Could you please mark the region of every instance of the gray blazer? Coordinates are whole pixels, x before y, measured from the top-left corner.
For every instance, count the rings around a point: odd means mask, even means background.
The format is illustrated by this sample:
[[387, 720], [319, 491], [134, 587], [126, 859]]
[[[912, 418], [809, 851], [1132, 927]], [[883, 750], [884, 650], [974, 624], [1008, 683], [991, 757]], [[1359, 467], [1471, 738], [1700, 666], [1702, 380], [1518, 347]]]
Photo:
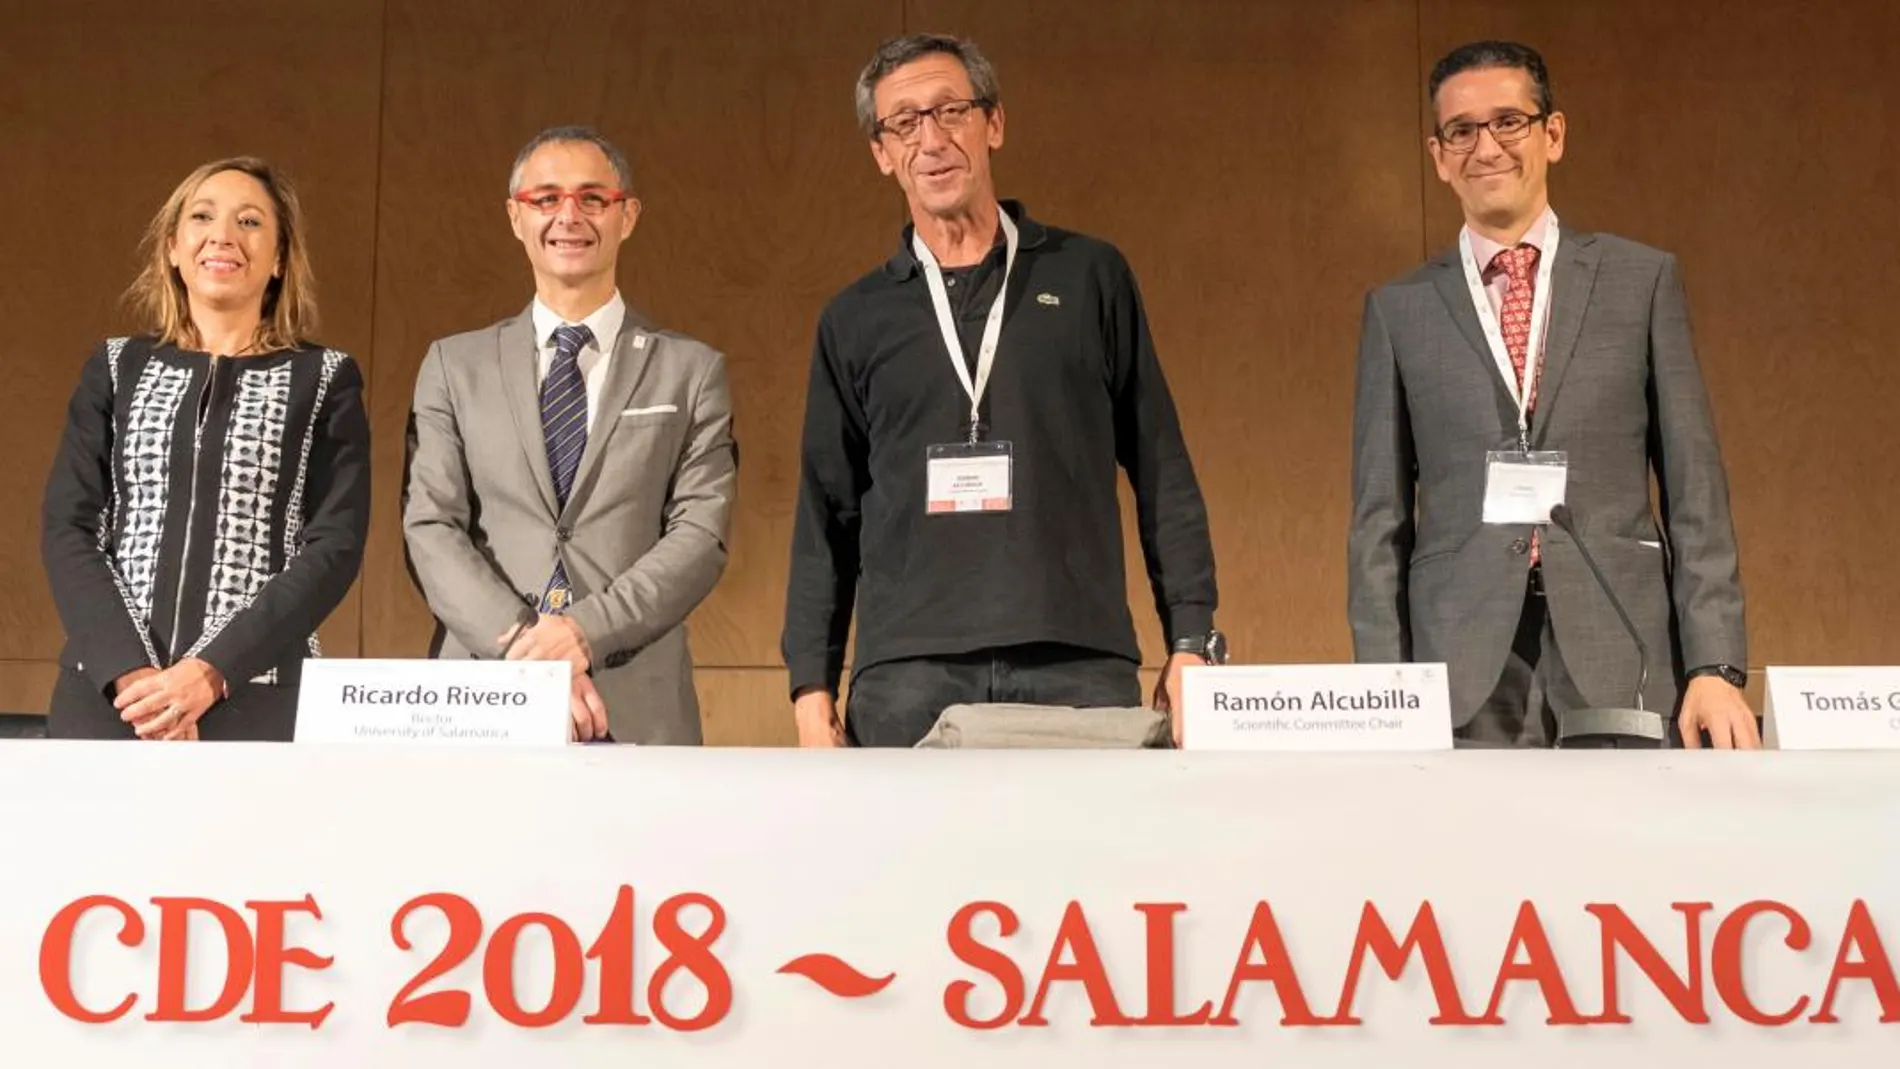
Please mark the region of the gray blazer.
[[[1674, 709], [1684, 668], [1720, 663], [1746, 666], [1744, 607], [1723, 462], [1696, 358], [1676, 260], [1668, 254], [1608, 235], [1564, 232], [1555, 255], [1546, 359], [1531, 429], [1532, 449], [1568, 452], [1567, 499], [1578, 529], [1652, 652], [1646, 707], [1666, 714]], [[1371, 293], [1365, 303], [1356, 382], [1348, 609], [1358, 661], [1445, 661], [1455, 721], [1466, 724], [1496, 687], [1522, 609], [1531, 526], [1481, 523], [1486, 451], [1516, 448], [1517, 412], [1486, 343], [1455, 246], [1409, 275]], [[1558, 527], [1544, 527], [1542, 557], [1550, 619], [1566, 665], [1591, 705], [1625, 706], [1633, 699], [1639, 656], [1573, 543]], [[1651, 473], [1660, 493], [1652, 508]]]
[[657, 329], [630, 309], [611, 356], [595, 418], [566, 508], [558, 513], [540, 422], [531, 313], [526, 309], [512, 319], [433, 343], [421, 367], [414, 393], [402, 521], [412, 569], [439, 625], [433, 648], [441, 658], [494, 657], [525, 606], [535, 605], [558, 559], [564, 562], [575, 598], [568, 614], [581, 628], [593, 653], [592, 674], [617, 742], [699, 744], [702, 738], [685, 618], [711, 591], [724, 570], [737, 473], [730, 400], [722, 354], [684, 335]]

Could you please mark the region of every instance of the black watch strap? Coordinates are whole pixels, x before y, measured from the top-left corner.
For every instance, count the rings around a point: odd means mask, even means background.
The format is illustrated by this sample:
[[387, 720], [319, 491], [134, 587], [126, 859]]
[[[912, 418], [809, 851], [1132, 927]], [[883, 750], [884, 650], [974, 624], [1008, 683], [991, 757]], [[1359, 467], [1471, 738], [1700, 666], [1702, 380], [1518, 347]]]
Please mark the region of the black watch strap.
[[1171, 643], [1171, 652], [1193, 654], [1201, 657], [1212, 664], [1224, 664], [1226, 660], [1226, 648], [1225, 637], [1219, 630], [1211, 630], [1205, 633], [1179, 636]]
[[1739, 689], [1746, 687], [1747, 676], [1745, 671], [1727, 664], [1716, 664], [1698, 667], [1687, 673], [1687, 678], [1692, 679], [1702, 676], [1713, 675], [1718, 676]]

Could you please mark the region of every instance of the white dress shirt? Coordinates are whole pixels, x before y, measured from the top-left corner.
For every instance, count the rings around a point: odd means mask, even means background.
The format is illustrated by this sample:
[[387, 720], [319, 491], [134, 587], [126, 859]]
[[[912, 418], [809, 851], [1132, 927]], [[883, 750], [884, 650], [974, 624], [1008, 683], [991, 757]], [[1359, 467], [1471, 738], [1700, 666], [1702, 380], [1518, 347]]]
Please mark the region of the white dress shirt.
[[[1474, 259], [1482, 276], [1494, 315], [1501, 316], [1503, 302], [1509, 288], [1509, 279], [1501, 269], [1493, 271], [1490, 263], [1507, 247], [1479, 234], [1468, 226]], [[1533, 223], [1517, 244], [1537, 247], [1541, 256], [1545, 249], [1549, 225], [1555, 214], [1548, 207]]]
[[[1501, 319], [1503, 304], [1509, 288], [1509, 278], [1502, 269], [1493, 270], [1490, 266], [1498, 254], [1506, 250], [1505, 246], [1481, 235], [1467, 225], [1465, 229], [1469, 235], [1474, 259], [1480, 273], [1493, 316]], [[1550, 225], [1555, 217], [1552, 209], [1547, 207], [1516, 244], [1538, 248], [1541, 259], [1548, 251], [1547, 241]], [[1540, 334], [1528, 348], [1527, 359], [1538, 359], [1541, 376], [1542, 361], [1552, 316], [1544, 315]], [[1534, 267], [1531, 275], [1534, 288], [1538, 275]], [[1550, 295], [1541, 295], [1548, 301]]]
[[[611, 299], [576, 325], [584, 325], [593, 333], [593, 340], [584, 346], [577, 360], [587, 395], [587, 424], [590, 430], [595, 426], [599, 400], [608, 365], [626, 314], [626, 304], [617, 289]], [[556, 352], [553, 331], [568, 323], [536, 297], [531, 307], [537, 348], [536, 389], [544, 382]]]

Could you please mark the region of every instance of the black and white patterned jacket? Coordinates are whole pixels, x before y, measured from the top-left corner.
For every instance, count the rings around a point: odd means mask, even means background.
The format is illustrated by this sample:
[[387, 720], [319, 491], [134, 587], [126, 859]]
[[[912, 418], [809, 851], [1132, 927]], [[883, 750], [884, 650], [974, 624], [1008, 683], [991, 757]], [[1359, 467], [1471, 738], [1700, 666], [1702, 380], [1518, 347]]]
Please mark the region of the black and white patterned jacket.
[[316, 628], [343, 599], [360, 566], [370, 510], [369, 434], [358, 365], [342, 352], [311, 347], [221, 360], [140, 337], [109, 339], [86, 361], [44, 497], [42, 550], [51, 592], [67, 636], [61, 664], [84, 673], [105, 694], [118, 676], [145, 665], [162, 668], [194, 656], [218, 669], [234, 693], [245, 682], [294, 685], [305, 657], [318, 654]]

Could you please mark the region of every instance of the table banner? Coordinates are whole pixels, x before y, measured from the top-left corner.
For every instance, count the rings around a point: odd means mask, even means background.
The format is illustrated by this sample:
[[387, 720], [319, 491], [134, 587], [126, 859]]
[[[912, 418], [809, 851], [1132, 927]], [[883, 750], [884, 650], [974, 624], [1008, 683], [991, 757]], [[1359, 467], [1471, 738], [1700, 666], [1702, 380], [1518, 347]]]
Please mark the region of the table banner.
[[1065, 751], [850, 751], [99, 744], [30, 741], [0, 745], [0, 1065], [36, 1067], [676, 1067], [1350, 1067], [1893, 1066], [1900, 1046], [1900, 756], [1879, 753], [1469, 752], [1376, 755]]

